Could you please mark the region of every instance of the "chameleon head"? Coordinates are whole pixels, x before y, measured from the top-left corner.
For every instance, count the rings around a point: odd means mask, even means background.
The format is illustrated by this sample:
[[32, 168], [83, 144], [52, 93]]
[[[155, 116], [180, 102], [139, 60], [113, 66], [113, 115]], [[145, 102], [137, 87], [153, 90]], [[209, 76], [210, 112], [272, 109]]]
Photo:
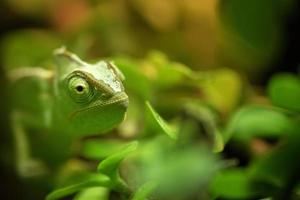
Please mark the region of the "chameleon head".
[[57, 112], [64, 123], [65, 128], [69, 130], [74, 134], [84, 135], [88, 134], [103, 133], [111, 129], [123, 121], [128, 105], [128, 97], [124, 90], [122, 82], [125, 79], [121, 72], [112, 62], [102, 61], [94, 64], [90, 64], [83, 61], [75, 55], [65, 50], [65, 48], [61, 48], [54, 51], [54, 53], [57, 63], [57, 77], [55, 84], [56, 102], [59, 104]]

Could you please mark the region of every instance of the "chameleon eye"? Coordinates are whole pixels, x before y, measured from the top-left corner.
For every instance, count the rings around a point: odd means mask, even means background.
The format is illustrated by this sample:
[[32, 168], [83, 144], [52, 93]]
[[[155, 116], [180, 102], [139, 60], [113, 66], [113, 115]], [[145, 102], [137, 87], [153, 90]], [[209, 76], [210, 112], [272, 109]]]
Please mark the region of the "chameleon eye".
[[85, 87], [81, 85], [77, 85], [79, 86], [76, 86], [76, 89], [78, 93], [80, 93], [84, 91], [85, 89]]
[[94, 94], [93, 88], [91, 88], [89, 84], [84, 78], [80, 77], [72, 77], [69, 81], [69, 85], [68, 87], [70, 95], [77, 103], [88, 103], [92, 98]]

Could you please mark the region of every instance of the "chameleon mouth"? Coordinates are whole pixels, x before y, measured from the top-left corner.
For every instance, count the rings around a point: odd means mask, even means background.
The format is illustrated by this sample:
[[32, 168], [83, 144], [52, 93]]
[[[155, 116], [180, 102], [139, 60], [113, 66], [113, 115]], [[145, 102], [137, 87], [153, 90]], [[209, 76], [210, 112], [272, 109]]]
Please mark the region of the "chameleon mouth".
[[124, 92], [120, 92], [113, 96], [109, 99], [104, 101], [102, 100], [100, 100], [96, 101], [87, 107], [77, 110], [71, 113], [69, 117], [71, 119], [75, 117], [77, 115], [84, 112], [95, 109], [101, 107], [103, 107], [111, 105], [118, 105], [122, 106], [126, 109], [128, 106], [129, 102], [127, 94]]

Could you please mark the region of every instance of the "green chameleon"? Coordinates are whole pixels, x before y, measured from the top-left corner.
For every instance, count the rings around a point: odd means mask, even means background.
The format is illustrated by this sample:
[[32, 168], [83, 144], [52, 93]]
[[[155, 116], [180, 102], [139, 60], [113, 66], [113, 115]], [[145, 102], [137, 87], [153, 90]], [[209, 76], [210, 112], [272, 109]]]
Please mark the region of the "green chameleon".
[[37, 67], [24, 67], [11, 70], [8, 74], [8, 79], [10, 82], [9, 91], [11, 95], [11, 116], [12, 130], [14, 135], [16, 150], [16, 164], [18, 173], [22, 176], [32, 177], [32, 176], [56, 169], [59, 166], [72, 155], [75, 141], [82, 137], [100, 133], [104, 133], [113, 128], [124, 120], [128, 104], [128, 97], [124, 90], [122, 83], [124, 77], [120, 70], [112, 63], [107, 61], [101, 61], [94, 64], [90, 64], [83, 61], [76, 55], [67, 51], [65, 48], [60, 48], [54, 51], [54, 58], [56, 66], [54, 70], [49, 70]]

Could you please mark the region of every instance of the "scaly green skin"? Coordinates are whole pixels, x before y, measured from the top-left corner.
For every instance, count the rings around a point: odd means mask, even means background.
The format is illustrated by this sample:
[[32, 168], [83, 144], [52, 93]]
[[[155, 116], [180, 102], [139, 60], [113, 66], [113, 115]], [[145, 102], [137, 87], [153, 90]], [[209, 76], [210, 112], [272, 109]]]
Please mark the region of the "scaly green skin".
[[8, 73], [8, 78], [11, 82], [10, 87], [12, 111], [12, 127], [16, 143], [16, 162], [19, 173], [23, 176], [31, 176], [42, 173], [46, 170], [57, 167], [69, 158], [72, 153], [71, 147], [73, 142], [80, 137], [95, 134], [104, 133], [121, 123], [124, 118], [127, 109], [128, 101], [128, 97], [125, 92], [122, 84], [123, 76], [119, 69], [110, 62], [102, 61], [95, 64], [89, 64], [81, 60], [75, 55], [65, 50], [65, 48], [61, 48], [54, 51], [54, 55], [56, 63], [56, 69], [52, 71], [41, 68], [19, 68]]

